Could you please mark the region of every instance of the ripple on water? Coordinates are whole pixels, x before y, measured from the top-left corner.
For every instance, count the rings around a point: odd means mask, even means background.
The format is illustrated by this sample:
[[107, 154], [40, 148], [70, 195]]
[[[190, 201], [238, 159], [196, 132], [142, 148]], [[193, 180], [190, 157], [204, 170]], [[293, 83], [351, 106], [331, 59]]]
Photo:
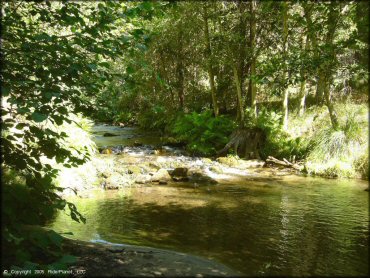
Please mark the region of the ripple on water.
[[[100, 240], [118, 243], [130, 243], [170, 249], [213, 258], [250, 276], [267, 275], [301, 276], [306, 275], [350, 276], [368, 275], [368, 258], [369, 222], [368, 193], [363, 191], [368, 183], [351, 180], [331, 180], [293, 176], [275, 177], [253, 171], [237, 171], [233, 175], [244, 174], [243, 178], [221, 181], [215, 185], [206, 185], [195, 188], [192, 183], [170, 183], [165, 186], [154, 186], [130, 189], [126, 191], [104, 192], [92, 199], [81, 199], [71, 198], [88, 220], [86, 225], [75, 223], [61, 212], [51, 225], [58, 231], [72, 231], [75, 238], [86, 240]], [[182, 161], [187, 161], [199, 166], [198, 159], [182, 157]], [[221, 176], [210, 171], [211, 178]], [[163, 161], [168, 161], [168, 157], [162, 156]]]

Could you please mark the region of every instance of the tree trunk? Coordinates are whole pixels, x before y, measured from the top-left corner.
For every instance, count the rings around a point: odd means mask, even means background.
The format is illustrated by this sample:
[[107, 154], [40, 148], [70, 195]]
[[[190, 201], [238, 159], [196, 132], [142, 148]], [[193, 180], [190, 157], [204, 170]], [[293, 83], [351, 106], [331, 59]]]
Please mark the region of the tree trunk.
[[239, 78], [238, 72], [236, 66], [233, 66], [234, 78], [237, 94], [238, 110], [238, 118], [237, 118], [241, 127], [245, 126], [244, 125], [244, 110], [242, 100], [242, 93]]
[[323, 73], [319, 68], [318, 73], [318, 77], [316, 90], [315, 97], [316, 105], [321, 106], [322, 106], [323, 102], [323, 90], [325, 81], [324, 80], [324, 75]]
[[283, 126], [284, 130], [287, 130], [288, 126], [288, 109], [289, 93], [288, 89], [287, 82], [286, 82], [289, 77], [287, 75], [287, 65], [286, 61], [287, 57], [287, 49], [288, 29], [288, 5], [286, 2], [282, 2], [283, 8], [283, 48], [284, 70], [283, 68], [284, 73], [283, 74], [284, 86], [283, 91], [284, 89], [283, 108], [284, 115], [283, 120]]
[[331, 122], [332, 126], [334, 130], [338, 130], [339, 128], [339, 124], [337, 115], [335, 111], [333, 103], [331, 102], [330, 91], [330, 86], [329, 82], [325, 82], [324, 94], [326, 105], [328, 109]]
[[[300, 98], [299, 111], [299, 115], [302, 117], [305, 111], [305, 107], [306, 91], [306, 73], [304, 69], [304, 67], [302, 64], [301, 72], [301, 76], [302, 80], [301, 80], [299, 96]], [[306, 41], [304, 41], [304, 36], [302, 36], [302, 51], [303, 49], [306, 53], [308, 51], [309, 45], [309, 37], [310, 36], [306, 35]]]
[[219, 113], [219, 110], [217, 102], [216, 91], [214, 79], [214, 76], [212, 64], [212, 55], [210, 42], [208, 21], [207, 10], [206, 6], [204, 6], [204, 12], [203, 16], [204, 22], [204, 31], [206, 47], [206, 52], [208, 61], [207, 62], [207, 69], [209, 77], [210, 86], [211, 90], [212, 104], [214, 112], [214, 115], [217, 117]]
[[333, 43], [335, 31], [337, 26], [338, 18], [340, 14], [339, 9], [335, 9], [336, 3], [330, 1], [329, 6], [329, 13], [327, 21], [328, 31], [327, 36], [325, 41], [326, 45], [330, 45], [329, 53], [329, 57], [322, 66], [323, 73], [325, 71], [323, 82], [323, 94], [325, 99], [325, 103], [328, 109], [333, 129], [338, 130], [339, 126], [338, 118], [333, 105], [331, 101], [330, 90], [330, 84], [332, 80], [332, 74], [333, 64], [336, 58], [335, 55]]
[[183, 58], [183, 35], [181, 30], [181, 26], [180, 25], [178, 36], [179, 49], [178, 58], [176, 65], [177, 81], [177, 85], [179, 104], [179, 109], [182, 110], [184, 109], [184, 77]]
[[[305, 19], [306, 17], [309, 39], [312, 45], [312, 49], [314, 54], [314, 58], [317, 62], [319, 56], [317, 38], [315, 33], [314, 32], [313, 24], [311, 16], [313, 7], [313, 3], [309, 4], [305, 2], [303, 4]], [[323, 101], [323, 74], [320, 68], [318, 68], [317, 71], [317, 76], [316, 91], [315, 95], [316, 105], [322, 105]]]
[[255, 0], [251, 0], [250, 3], [250, 48], [252, 57], [250, 63], [250, 72], [248, 90], [248, 94], [249, 104], [256, 118], [257, 117], [256, 100], [256, 93], [257, 93], [255, 81], [252, 79], [255, 78], [256, 70], [255, 43], [256, 45], [256, 27], [255, 12], [256, 4]]
[[246, 75], [246, 64], [245, 62], [246, 58], [246, 54], [247, 36], [246, 38], [247, 32], [247, 15], [246, 11], [247, 3], [246, 3], [242, 1], [238, 1], [239, 15], [239, 35], [241, 39], [238, 49], [239, 58], [238, 61], [238, 69], [237, 73], [240, 75], [238, 76], [241, 95], [242, 96], [244, 95], [245, 89], [243, 85], [245, 81]]
[[300, 94], [300, 99], [299, 116], [303, 116], [305, 111], [305, 107], [306, 93], [306, 79], [305, 79], [301, 81], [300, 87], [300, 91], [299, 96]]

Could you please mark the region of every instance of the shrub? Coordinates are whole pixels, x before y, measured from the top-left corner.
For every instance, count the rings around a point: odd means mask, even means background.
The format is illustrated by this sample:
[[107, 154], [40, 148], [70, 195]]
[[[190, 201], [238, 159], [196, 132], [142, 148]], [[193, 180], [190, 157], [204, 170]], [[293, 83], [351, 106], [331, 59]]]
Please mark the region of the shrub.
[[338, 106], [338, 114], [340, 121], [340, 126], [339, 130], [333, 130], [330, 126], [319, 130], [310, 138], [310, 152], [307, 158], [306, 168], [307, 172], [320, 175], [338, 177], [352, 177], [361, 176], [367, 178], [369, 174], [368, 161], [368, 141], [366, 111], [363, 105], [356, 105], [347, 103]]
[[228, 137], [236, 126], [234, 122], [227, 116], [221, 116], [215, 117], [212, 115], [212, 111], [208, 110], [201, 113], [195, 113], [180, 115], [177, 119], [171, 132], [179, 139], [187, 143], [187, 150], [197, 155], [207, 155], [205, 156], [213, 155], [228, 142]]
[[141, 128], [159, 131], [164, 132], [169, 124], [174, 120], [176, 114], [168, 112], [163, 106], [155, 106], [153, 107], [148, 109], [138, 114], [138, 123]]
[[257, 118], [255, 118], [248, 108], [246, 111], [246, 125], [250, 127], [257, 127], [261, 129], [265, 132], [266, 136], [266, 142], [261, 150], [260, 154], [262, 158], [266, 158], [268, 156], [273, 156], [280, 159], [285, 158], [290, 158], [295, 155], [297, 159], [303, 158], [306, 152], [307, 147], [304, 141], [299, 137], [293, 138], [286, 132], [282, 128], [282, 115], [273, 111], [269, 111], [266, 109], [262, 108]]

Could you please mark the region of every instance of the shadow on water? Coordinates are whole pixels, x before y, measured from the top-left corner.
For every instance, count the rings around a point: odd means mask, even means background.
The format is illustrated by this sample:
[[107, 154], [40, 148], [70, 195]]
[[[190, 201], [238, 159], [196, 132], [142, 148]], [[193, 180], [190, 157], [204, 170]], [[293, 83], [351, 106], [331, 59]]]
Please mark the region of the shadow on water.
[[342, 182], [308, 178], [298, 178], [294, 180], [277, 179], [274, 181], [261, 179], [247, 182], [243, 184], [211, 185], [194, 188], [191, 183], [176, 183], [166, 186], [153, 186], [101, 193], [92, 199], [75, 199], [78, 208], [89, 219], [86, 225], [74, 223], [64, 215], [60, 214], [52, 226], [59, 231], [72, 231], [75, 238], [84, 240], [101, 239], [112, 242], [134, 244], [171, 249], [215, 259], [248, 275], [368, 275], [368, 203], [367, 194], [360, 188], [348, 185], [349, 181]]
[[[155, 134], [155, 133], [142, 130], [136, 127], [129, 127], [109, 126], [101, 124], [99, 125], [94, 125], [91, 131], [93, 135], [93, 139], [98, 147], [110, 147], [119, 145], [123, 145], [132, 146], [135, 142], [139, 142], [143, 144], [152, 145], [159, 145], [161, 142], [160, 138], [160, 134]], [[114, 135], [112, 136], [103, 136], [107, 133]]]

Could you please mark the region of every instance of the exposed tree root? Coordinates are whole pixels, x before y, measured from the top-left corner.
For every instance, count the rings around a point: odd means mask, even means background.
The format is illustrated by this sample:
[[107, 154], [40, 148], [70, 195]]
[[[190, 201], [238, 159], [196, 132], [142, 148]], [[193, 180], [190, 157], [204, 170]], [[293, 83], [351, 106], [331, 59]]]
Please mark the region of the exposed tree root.
[[259, 151], [264, 143], [266, 138], [266, 137], [262, 129], [256, 127], [254, 128], [241, 128], [237, 129], [231, 134], [230, 141], [226, 144], [224, 148], [218, 152], [218, 156], [222, 156], [226, 155], [229, 149], [232, 148], [239, 157], [247, 159], [251, 159], [255, 158], [260, 159]]

